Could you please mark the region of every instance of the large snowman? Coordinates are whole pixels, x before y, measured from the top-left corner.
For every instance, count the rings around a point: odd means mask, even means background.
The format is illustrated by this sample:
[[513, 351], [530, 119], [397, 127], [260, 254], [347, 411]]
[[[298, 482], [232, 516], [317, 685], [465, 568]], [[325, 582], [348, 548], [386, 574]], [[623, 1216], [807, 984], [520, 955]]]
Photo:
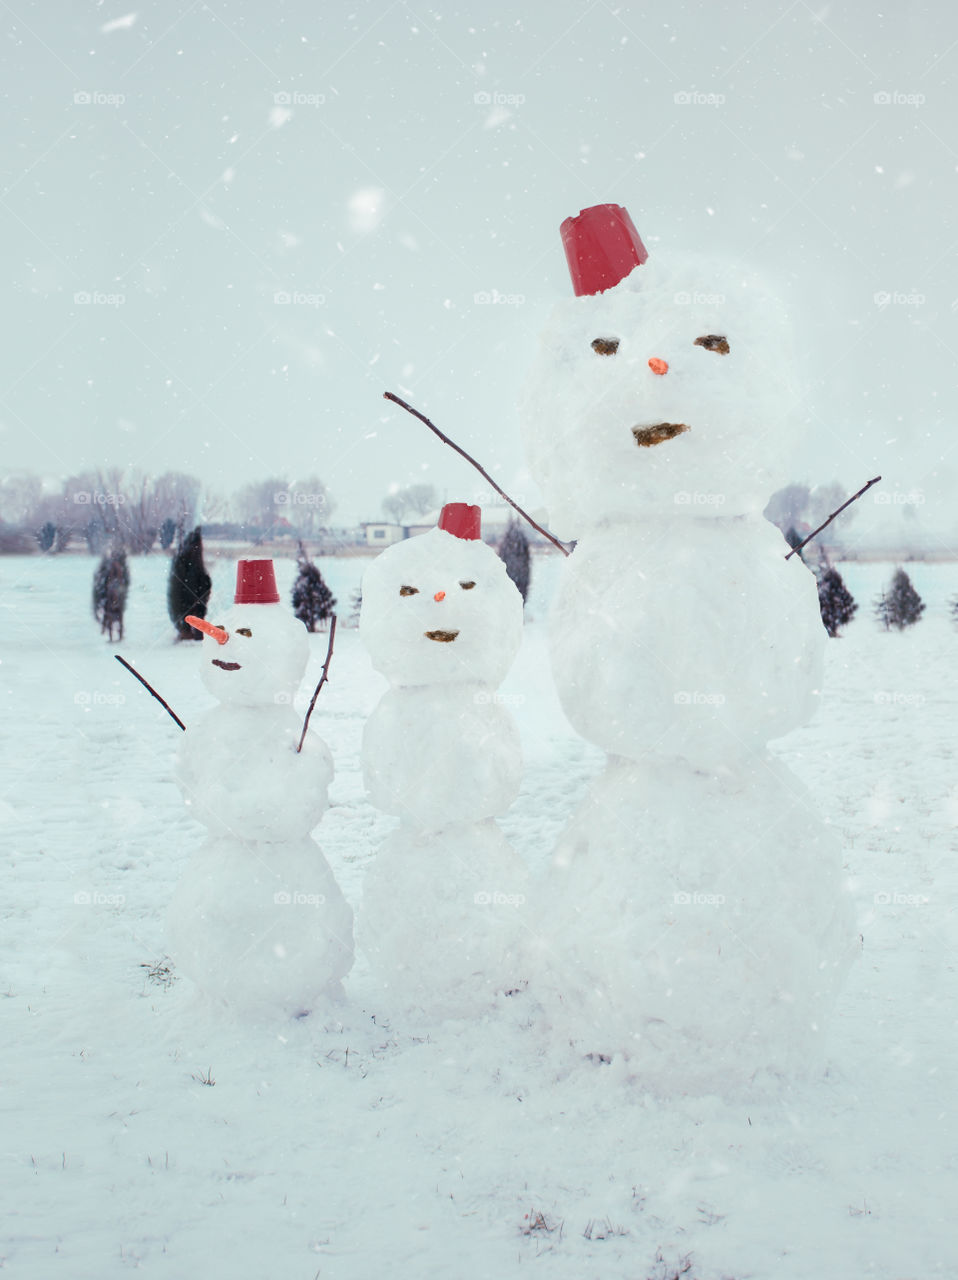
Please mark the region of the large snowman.
[[827, 1016], [850, 951], [852, 931], [840, 883], [841, 847], [798, 778], [770, 755], [765, 744], [807, 721], [819, 700], [825, 639], [813, 577], [761, 513], [787, 454], [791, 399], [788, 331], [781, 307], [754, 276], [731, 263], [649, 257], [625, 209], [602, 204], [564, 222], [562, 233], [576, 296], [554, 308], [520, 407], [530, 464], [543, 490], [555, 532], [577, 541], [564, 573], [552, 622], [552, 668], [565, 712], [580, 734], [609, 752], [608, 764], [559, 841], [532, 970], [548, 1019], [564, 1039], [602, 1062], [618, 1055], [641, 1081], [665, 1090], [735, 1087], [763, 1071], [798, 1072], [817, 1060]]
[[184, 735], [177, 768], [178, 782], [193, 816], [208, 828], [208, 839], [192, 858], [176, 890], [168, 912], [168, 931], [176, 964], [205, 995], [242, 1011], [304, 1013], [337, 994], [353, 960], [352, 915], [321, 850], [310, 835], [326, 808], [332, 763], [327, 746], [312, 732], [298, 754], [301, 721], [292, 704], [308, 663], [308, 637], [302, 623], [280, 604], [272, 560], [240, 560], [234, 605], [216, 626], [192, 616], [189, 621], [204, 633], [201, 680], [219, 703]]
[[480, 538], [480, 508], [455, 502], [444, 507], [437, 528], [389, 548], [373, 561], [363, 577], [360, 632], [374, 666], [391, 684], [367, 722], [363, 740], [363, 772], [372, 803], [401, 820], [398, 829], [386, 840], [365, 880], [358, 936], [375, 977], [392, 1005], [440, 1016], [468, 1016], [519, 977], [516, 958], [520, 908], [525, 900], [527, 872], [494, 820], [516, 799], [521, 777], [521, 750], [515, 722], [495, 693], [519, 649], [522, 633], [522, 599], [500, 559]]

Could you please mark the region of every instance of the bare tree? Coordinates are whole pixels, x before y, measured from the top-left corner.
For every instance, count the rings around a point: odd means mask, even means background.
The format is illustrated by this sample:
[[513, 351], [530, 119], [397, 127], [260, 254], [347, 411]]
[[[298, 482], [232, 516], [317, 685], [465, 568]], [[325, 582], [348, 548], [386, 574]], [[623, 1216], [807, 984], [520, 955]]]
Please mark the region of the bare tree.
[[780, 528], [784, 532], [791, 528], [796, 529], [807, 519], [806, 513], [810, 496], [810, 491], [808, 485], [792, 483], [775, 492], [768, 501], [763, 513], [768, 520]]
[[387, 516], [391, 517], [394, 523], [401, 524], [403, 516], [408, 508], [404, 490], [398, 490], [389, 494], [382, 500], [381, 506]]
[[402, 523], [407, 511], [422, 516], [438, 507], [438, 498], [434, 486], [422, 482], [393, 490], [384, 498], [381, 505], [386, 514], [392, 516], [397, 525]]
[[97, 474], [103, 501], [106, 505], [115, 504], [116, 518], [123, 544], [133, 553], [145, 553], [150, 550], [156, 538], [158, 529], [155, 517], [153, 483], [146, 477], [138, 473], [125, 474], [116, 468]]
[[[836, 480], [828, 484], [818, 486], [811, 492], [808, 502], [806, 519], [813, 529], [826, 520], [829, 515], [845, 502], [848, 495], [847, 489]], [[841, 529], [846, 528], [850, 520], [854, 518], [856, 510], [853, 505], [842, 514]], [[839, 525], [832, 526], [828, 538], [836, 541], [839, 534]]]
[[248, 484], [235, 495], [234, 505], [240, 522], [262, 529], [271, 529], [288, 504], [289, 485], [287, 480], [276, 476]]
[[35, 521], [35, 512], [42, 495], [42, 481], [35, 475], [28, 472], [8, 474], [0, 480], [0, 520], [12, 525], [22, 525]]
[[335, 505], [324, 482], [317, 476], [298, 481], [289, 487], [287, 502], [288, 510], [286, 514], [291, 523], [304, 535], [310, 536], [329, 525], [329, 518]]
[[424, 515], [436, 509], [439, 504], [437, 494], [434, 485], [423, 483], [417, 483], [406, 487], [404, 491], [407, 507], [418, 515]]
[[178, 524], [181, 519], [186, 526], [193, 525], [196, 519], [202, 483], [196, 478], [183, 472], [167, 472], [153, 480], [152, 488], [152, 521], [159, 525], [168, 517]]

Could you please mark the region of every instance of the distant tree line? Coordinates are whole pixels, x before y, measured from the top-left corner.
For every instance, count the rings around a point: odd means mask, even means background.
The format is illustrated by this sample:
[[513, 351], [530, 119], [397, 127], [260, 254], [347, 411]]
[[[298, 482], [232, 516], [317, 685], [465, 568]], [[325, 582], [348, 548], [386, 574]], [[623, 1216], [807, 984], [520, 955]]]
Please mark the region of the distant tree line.
[[37, 545], [42, 551], [56, 554], [84, 540], [91, 555], [121, 548], [131, 554], [144, 554], [156, 546], [171, 551], [182, 530], [194, 527], [201, 514], [207, 530], [220, 530], [253, 543], [280, 533], [312, 538], [327, 528], [334, 504], [326, 486], [317, 475], [292, 483], [276, 475], [246, 486], [227, 498], [208, 492], [197, 478], [182, 472], [168, 472], [152, 478], [130, 469], [107, 468], [82, 472], [65, 479], [56, 493], [46, 492], [39, 476], [24, 472], [0, 476], [0, 551], [26, 552]]

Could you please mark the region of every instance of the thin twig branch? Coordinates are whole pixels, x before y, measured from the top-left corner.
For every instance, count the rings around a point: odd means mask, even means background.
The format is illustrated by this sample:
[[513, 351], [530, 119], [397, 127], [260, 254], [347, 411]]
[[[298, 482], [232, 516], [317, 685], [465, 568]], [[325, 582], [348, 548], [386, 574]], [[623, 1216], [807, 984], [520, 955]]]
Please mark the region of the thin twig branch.
[[115, 653], [116, 660], [122, 664], [147, 690], [164, 708], [182, 730], [186, 732], [186, 726], [175, 713], [168, 704], [144, 678], [132, 665], [119, 655]]
[[845, 502], [828, 517], [825, 522], [811, 533], [785, 556], [786, 560], [801, 549], [827, 527], [839, 514], [860, 497], [883, 477], [879, 475], [869, 481], [857, 492]]
[[319, 682], [312, 696], [305, 718], [301, 735], [297, 749], [297, 753], [301, 752], [305, 739], [310, 719], [320, 691], [328, 677], [328, 671], [333, 651], [333, 645], [337, 619], [335, 613], [331, 617], [330, 631], [326, 657]]
[[385, 392], [383, 397], [397, 404], [424, 423], [445, 444], [449, 446], [469, 462], [495, 490], [529, 525], [540, 533], [566, 556], [570, 554], [568, 548], [554, 535], [538, 523], [511, 498], [473, 457], [438, 428], [424, 415], [398, 396], [390, 392]]

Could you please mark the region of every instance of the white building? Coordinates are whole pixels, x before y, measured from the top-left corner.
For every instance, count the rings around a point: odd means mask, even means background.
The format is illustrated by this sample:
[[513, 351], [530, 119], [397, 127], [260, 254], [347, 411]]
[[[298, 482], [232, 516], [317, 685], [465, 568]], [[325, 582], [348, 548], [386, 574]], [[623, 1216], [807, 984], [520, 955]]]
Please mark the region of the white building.
[[403, 526], [385, 522], [364, 522], [361, 526], [364, 532], [366, 545], [380, 549], [402, 540], [409, 535]]

